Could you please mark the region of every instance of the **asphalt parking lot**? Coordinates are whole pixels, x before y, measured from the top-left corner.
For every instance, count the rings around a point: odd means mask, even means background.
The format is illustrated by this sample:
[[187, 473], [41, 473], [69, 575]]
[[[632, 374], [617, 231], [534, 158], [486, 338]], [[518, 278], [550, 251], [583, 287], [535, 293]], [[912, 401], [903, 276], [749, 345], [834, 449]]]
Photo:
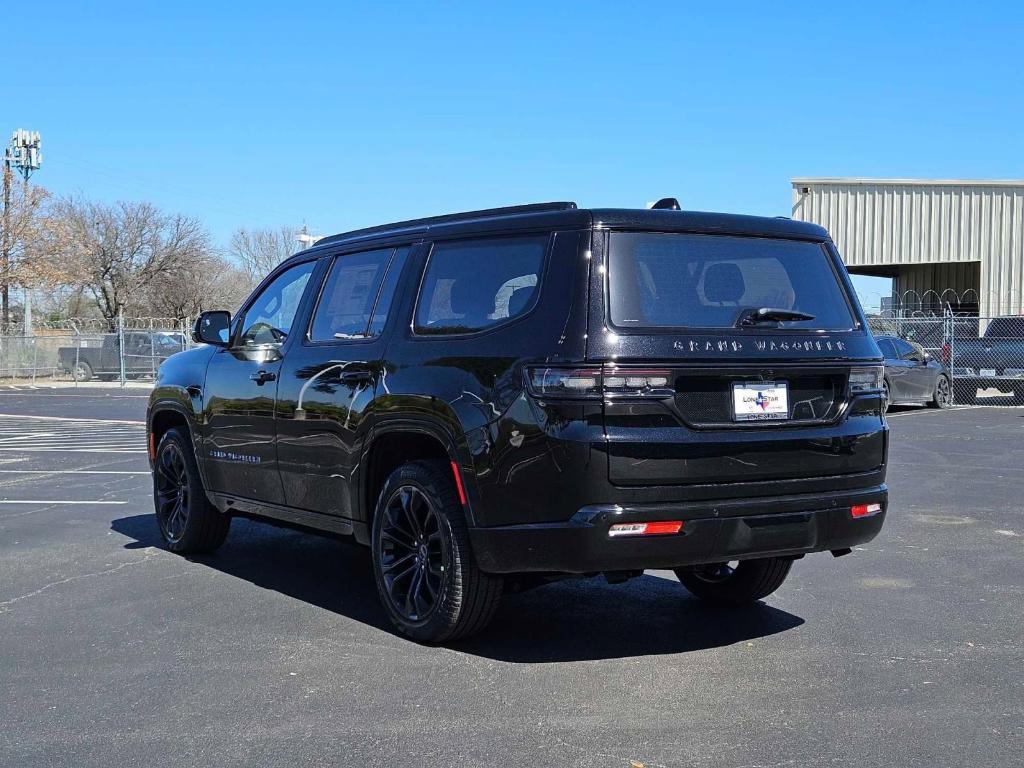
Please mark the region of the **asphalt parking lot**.
[[1024, 408], [905, 409], [891, 415], [891, 515], [881, 536], [847, 558], [813, 555], [797, 563], [788, 582], [763, 604], [739, 614], [704, 610], [670, 575], [656, 572], [615, 587], [596, 579], [556, 584], [508, 598], [487, 634], [446, 649], [419, 646], [393, 635], [376, 600], [366, 552], [347, 544], [236, 519], [222, 551], [193, 561], [170, 554], [159, 546], [143, 442], [144, 390], [89, 389], [28, 391], [0, 388], [0, 766], [262, 766], [357, 765], [648, 766], [1021, 766], [1024, 732]]

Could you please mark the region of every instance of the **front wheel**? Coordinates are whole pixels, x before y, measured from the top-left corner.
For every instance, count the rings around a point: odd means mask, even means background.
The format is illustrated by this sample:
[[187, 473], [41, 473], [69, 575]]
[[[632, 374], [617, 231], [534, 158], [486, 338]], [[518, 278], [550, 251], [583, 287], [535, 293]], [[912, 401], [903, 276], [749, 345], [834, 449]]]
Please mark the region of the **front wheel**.
[[889, 409], [891, 405], [891, 394], [890, 385], [888, 379], [883, 379], [882, 398], [882, 413], [886, 413]]
[[936, 380], [935, 386], [933, 392], [933, 397], [929, 404], [932, 407], [942, 409], [948, 408], [952, 403], [952, 389], [948, 378], [944, 375], [939, 375]]
[[202, 484], [192, 445], [187, 431], [173, 427], [167, 431], [160, 440], [154, 465], [154, 501], [157, 520], [163, 540], [171, 551], [181, 554], [193, 554], [215, 550], [225, 541], [230, 525], [230, 517], [220, 512], [209, 502]]
[[374, 573], [379, 596], [392, 622], [401, 633], [421, 642], [444, 642], [467, 636], [481, 630], [491, 619], [499, 603], [503, 585], [502, 580], [479, 571], [472, 555], [464, 513], [448, 465], [437, 461], [413, 461], [395, 470], [388, 479], [378, 501], [372, 526], [372, 549]]
[[793, 560], [785, 558], [765, 558], [731, 563], [713, 563], [690, 568], [682, 568], [675, 571], [680, 582], [695, 596], [709, 603], [725, 606], [733, 606], [760, 600], [778, 589], [789, 574]]

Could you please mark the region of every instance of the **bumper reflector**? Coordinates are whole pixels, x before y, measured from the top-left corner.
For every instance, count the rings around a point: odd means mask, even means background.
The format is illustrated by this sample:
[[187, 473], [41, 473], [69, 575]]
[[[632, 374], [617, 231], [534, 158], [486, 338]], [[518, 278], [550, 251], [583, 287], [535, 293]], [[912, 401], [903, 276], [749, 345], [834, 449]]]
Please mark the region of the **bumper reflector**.
[[655, 522], [627, 523], [614, 524], [609, 528], [609, 537], [677, 534], [683, 527], [683, 521], [657, 521]]
[[881, 505], [877, 503], [857, 505], [852, 506], [850, 512], [852, 517], [855, 518], [869, 517], [881, 512]]

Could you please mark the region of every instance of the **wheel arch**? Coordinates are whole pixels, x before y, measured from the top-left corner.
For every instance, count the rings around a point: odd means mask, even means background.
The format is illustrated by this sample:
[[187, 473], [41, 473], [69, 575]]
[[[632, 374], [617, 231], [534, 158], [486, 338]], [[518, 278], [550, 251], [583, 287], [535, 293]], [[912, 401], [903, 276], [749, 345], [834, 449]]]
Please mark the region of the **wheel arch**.
[[[393, 471], [403, 464], [413, 460], [432, 459], [456, 464], [461, 480], [468, 493], [470, 484], [458, 456], [457, 442], [447, 429], [428, 421], [408, 419], [396, 419], [375, 426], [365, 444], [361, 462], [360, 505], [364, 524], [355, 526], [356, 538], [367, 544], [379, 495], [387, 479]], [[467, 522], [472, 525], [471, 499], [467, 498], [466, 508]]]
[[201, 475], [203, 475], [203, 467], [198, 449], [196, 431], [194, 427], [194, 417], [180, 403], [174, 400], [164, 400], [153, 403], [150, 408], [147, 419], [147, 428], [149, 444], [149, 456], [151, 463], [155, 457], [155, 450], [164, 434], [170, 429], [176, 427], [182, 427], [186, 429], [191, 440]]

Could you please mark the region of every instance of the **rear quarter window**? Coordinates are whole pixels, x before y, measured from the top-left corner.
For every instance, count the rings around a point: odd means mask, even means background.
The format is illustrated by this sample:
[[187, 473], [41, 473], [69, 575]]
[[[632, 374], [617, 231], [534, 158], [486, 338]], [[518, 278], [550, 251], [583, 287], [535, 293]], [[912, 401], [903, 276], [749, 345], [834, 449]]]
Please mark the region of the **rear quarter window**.
[[415, 318], [415, 333], [427, 335], [474, 333], [502, 324], [527, 313], [534, 306], [539, 292], [549, 237], [545, 235], [443, 242], [434, 245], [422, 280]]

